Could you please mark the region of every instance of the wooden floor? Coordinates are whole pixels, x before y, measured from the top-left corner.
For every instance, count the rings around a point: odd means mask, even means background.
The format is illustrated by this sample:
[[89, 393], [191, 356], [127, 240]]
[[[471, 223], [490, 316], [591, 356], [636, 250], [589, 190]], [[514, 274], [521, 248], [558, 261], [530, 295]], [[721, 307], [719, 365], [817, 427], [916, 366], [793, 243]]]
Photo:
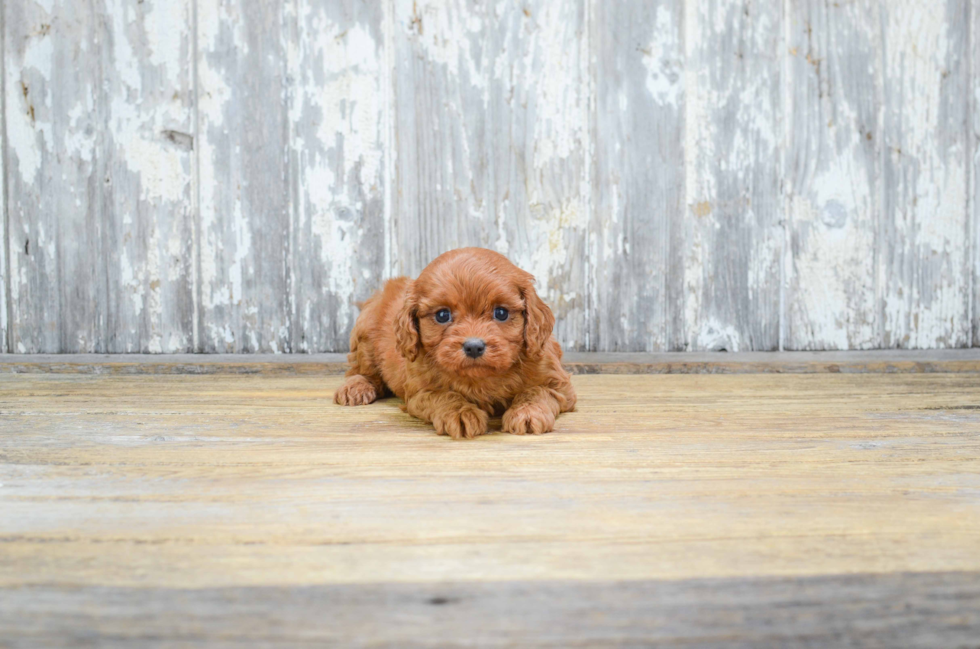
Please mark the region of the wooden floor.
[[0, 646], [153, 646], [334, 644], [340, 646], [865, 646], [980, 647], [980, 373], [891, 374], [587, 375], [574, 377], [580, 408], [560, 418], [556, 432], [536, 438], [496, 434], [455, 443], [399, 411], [397, 399], [358, 408], [335, 407], [331, 398], [342, 377], [301, 375], [123, 376], [0, 374]]

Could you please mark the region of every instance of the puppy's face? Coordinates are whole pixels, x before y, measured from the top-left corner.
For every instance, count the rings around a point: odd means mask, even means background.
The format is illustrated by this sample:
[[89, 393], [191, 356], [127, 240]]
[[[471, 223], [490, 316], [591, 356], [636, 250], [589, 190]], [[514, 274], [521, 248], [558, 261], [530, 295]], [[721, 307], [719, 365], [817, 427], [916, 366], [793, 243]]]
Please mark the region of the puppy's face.
[[535, 293], [531, 276], [513, 265], [503, 256], [484, 249], [461, 249], [442, 255], [426, 268], [410, 289], [401, 317], [396, 320], [396, 331], [402, 353], [411, 361], [423, 353], [441, 370], [458, 376], [480, 378], [504, 373], [516, 364], [522, 355], [535, 356], [550, 336], [554, 322], [552, 314]]

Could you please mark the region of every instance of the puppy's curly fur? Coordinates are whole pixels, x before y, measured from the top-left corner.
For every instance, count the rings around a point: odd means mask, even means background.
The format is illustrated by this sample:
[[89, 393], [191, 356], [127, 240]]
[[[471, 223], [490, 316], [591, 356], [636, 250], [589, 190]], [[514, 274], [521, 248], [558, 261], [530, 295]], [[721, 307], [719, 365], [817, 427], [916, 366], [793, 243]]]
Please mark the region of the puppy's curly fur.
[[[553, 430], [557, 414], [573, 410], [577, 399], [568, 375], [561, 366], [562, 350], [552, 335], [555, 320], [550, 308], [535, 294], [534, 278], [494, 251], [466, 247], [443, 254], [427, 266], [415, 281], [403, 277], [389, 280], [381, 290], [365, 302], [351, 335], [350, 367], [345, 384], [335, 394], [335, 402], [342, 405], [365, 405], [392, 392], [404, 400], [403, 409], [417, 418], [432, 423], [437, 433], [457, 439], [472, 438], [486, 432], [489, 416], [502, 414], [503, 431], [515, 434], [541, 434]], [[482, 340], [486, 351], [474, 359], [463, 350], [465, 341]]]

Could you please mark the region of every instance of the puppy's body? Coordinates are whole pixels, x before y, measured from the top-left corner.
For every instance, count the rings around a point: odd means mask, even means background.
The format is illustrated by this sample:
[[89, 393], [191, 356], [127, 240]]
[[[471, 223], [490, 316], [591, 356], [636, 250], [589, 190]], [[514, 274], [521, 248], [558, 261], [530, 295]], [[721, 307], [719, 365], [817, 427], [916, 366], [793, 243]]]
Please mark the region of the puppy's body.
[[[364, 303], [352, 333], [346, 384], [335, 394], [335, 402], [344, 405], [364, 405], [392, 392], [404, 400], [407, 412], [433, 424], [438, 433], [467, 439], [486, 432], [489, 415], [502, 414], [504, 432], [540, 434], [552, 430], [558, 413], [573, 410], [576, 398], [569, 377], [561, 365], [561, 348], [551, 335], [555, 318], [534, 291], [533, 277], [512, 265], [505, 257], [489, 250], [468, 248], [448, 252], [433, 261], [414, 282], [406, 278], [391, 279], [381, 290]], [[476, 342], [482, 346], [477, 356], [463, 347]], [[439, 322], [449, 313], [450, 321]]]

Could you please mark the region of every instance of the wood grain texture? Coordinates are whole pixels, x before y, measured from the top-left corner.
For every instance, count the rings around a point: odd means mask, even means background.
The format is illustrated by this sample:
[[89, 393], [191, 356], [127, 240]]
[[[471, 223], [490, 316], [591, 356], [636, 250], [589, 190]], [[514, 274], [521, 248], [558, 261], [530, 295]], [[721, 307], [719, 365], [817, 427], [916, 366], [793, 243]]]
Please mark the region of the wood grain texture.
[[446, 250], [469, 245], [492, 246], [487, 226], [488, 174], [485, 141], [487, 135], [487, 93], [486, 18], [485, 5], [467, 0], [430, 1], [394, 0], [392, 21], [394, 58], [393, 89], [396, 173], [393, 212], [393, 274], [417, 275], [431, 260]]
[[770, 3], [753, 0], [687, 0], [685, 17], [687, 59], [685, 71], [686, 161], [686, 203], [684, 240], [685, 350], [773, 350], [779, 347], [780, 295], [783, 205], [780, 184], [781, 65], [780, 47], [782, 24], [781, 9]]
[[110, 186], [103, 86], [110, 45], [102, 30], [102, 15], [94, 5], [60, 0], [48, 3], [26, 2], [4, 3], [6, 170], [9, 254], [10, 348], [17, 352], [100, 352], [108, 350], [106, 337], [108, 293], [106, 231], [104, 217]]
[[882, 130], [879, 116], [882, 102], [880, 45], [882, 40], [878, 2], [828, 3], [815, 0], [789, 3], [788, 28], [788, 106], [786, 111], [788, 146], [785, 176], [788, 209], [789, 259], [785, 308], [785, 349], [866, 349], [880, 346], [876, 266], [881, 192], [880, 165]]
[[[2, 180], [3, 168], [2, 157], [0, 157], [0, 353], [9, 353], [8, 342], [8, 280], [9, 268], [7, 264], [7, 236], [6, 197]], [[4, 144], [2, 135], [0, 138], [0, 153], [2, 151]], [[2, 111], [0, 111], [0, 120], [2, 120]]]
[[556, 312], [558, 336], [569, 349], [585, 349], [588, 324], [587, 236], [590, 210], [586, 153], [588, 133], [588, 88], [584, 1], [578, 0], [546, 0], [489, 4], [466, 2], [413, 2], [398, 0], [394, 10], [396, 170], [393, 223], [397, 273], [414, 276], [440, 253], [465, 245], [497, 249], [536, 277], [538, 290]]
[[399, 646], [480, 647], [699, 647], [780, 648], [794, 645], [903, 648], [970, 647], [980, 632], [980, 574], [950, 573], [861, 574], [788, 578], [602, 582], [538, 581], [476, 583], [331, 585], [280, 587], [181, 589], [91, 587], [72, 589], [38, 586], [0, 591], [0, 628], [9, 647], [74, 647], [84, 643], [107, 647], [238, 646], [257, 643], [286, 647], [307, 647], [311, 644], [351, 647]]
[[[334, 631], [356, 637], [359, 602], [373, 601], [377, 611], [409, 618], [402, 630], [416, 629], [427, 602], [439, 598], [444, 616], [463, 621], [476, 609], [510, 611], [502, 602], [553, 592], [554, 606], [528, 606], [524, 615], [482, 615], [485, 620], [512, 620], [518, 633], [531, 615], [554, 615], [567, 624], [538, 624], [537, 629], [637, 629], [643, 638], [658, 631], [642, 620], [672, 618], [684, 634], [705, 633], [698, 603], [718, 613], [720, 628], [754, 628], [768, 620], [788, 636], [819, 628], [822, 612], [848, 601], [866, 616], [851, 618], [882, 632], [909, 624], [909, 643], [929, 640], [928, 629], [967, 630], [976, 626], [980, 464], [976, 451], [978, 375], [580, 376], [573, 379], [581, 400], [576, 412], [561, 416], [555, 433], [535, 438], [495, 434], [455, 443], [404, 414], [391, 399], [361, 408], [336, 407], [330, 400], [342, 377], [228, 376], [191, 377], [0, 376], [0, 403], [5, 433], [0, 465], [0, 621], [4, 636], [27, 644], [31, 634], [146, 633], [149, 639], [195, 640], [227, 628], [232, 614], [244, 626], [291, 617], [289, 628], [323, 635], [325, 617]], [[605, 612], [614, 600], [621, 616], [612, 627], [576, 612], [589, 601]], [[135, 616], [149, 609], [175, 616], [171, 626], [156, 615]], [[324, 616], [333, 601], [351, 616]], [[91, 628], [94, 607], [109, 626]], [[470, 635], [486, 627], [455, 627]], [[631, 605], [644, 600], [658, 613]], [[302, 603], [305, 591], [321, 605]], [[84, 594], [93, 609], [79, 609]]]
[[288, 183], [287, 31], [283, 23], [283, 1], [247, 0], [197, 0], [197, 47], [200, 210], [199, 271], [200, 293], [199, 352], [282, 352], [291, 350], [288, 269], [290, 255]]
[[101, 155], [107, 165], [104, 203], [99, 218], [104, 223], [107, 251], [104, 260], [107, 286], [106, 329], [101, 335], [107, 352], [173, 353], [194, 351], [194, 239], [195, 233], [193, 157], [194, 153], [193, 4], [190, 0], [134, 3], [123, 0], [102, 0], [99, 18], [106, 44], [101, 83], [106, 143]]
[[6, 102], [15, 108], [7, 112], [8, 158], [17, 162], [7, 178], [12, 197], [13, 226], [7, 252], [17, 281], [11, 283], [17, 330], [12, 332], [13, 350], [58, 352], [63, 351], [188, 351], [191, 347], [193, 303], [191, 285], [191, 157], [192, 139], [191, 4], [185, 1], [162, 11], [147, 4], [106, 2], [69, 8], [23, 3], [10, 9], [6, 33]]
[[828, 3], [811, 0], [512, 1], [184, 0], [161, 2], [27, 0], [3, 6], [3, 249], [0, 255], [0, 348], [19, 353], [126, 352], [343, 352], [359, 302], [393, 274], [415, 275], [440, 252], [467, 244], [495, 248], [536, 275], [540, 291], [558, 315], [557, 335], [566, 349], [606, 351], [951, 348], [980, 344], [980, 126], [978, 88], [980, 13], [969, 0]]
[[366, 299], [379, 287], [385, 272], [385, 213], [384, 92], [385, 64], [382, 3], [347, 0], [343, 2], [299, 0], [286, 6], [286, 21], [289, 28], [288, 70], [289, 75], [290, 235], [290, 348], [298, 353], [345, 350], [357, 313], [355, 303]]
[[588, 234], [592, 209], [589, 164], [589, 47], [585, 0], [535, 0], [531, 2], [510, 0], [499, 3], [488, 3], [485, 22], [487, 39], [488, 127], [482, 148], [487, 159], [489, 196], [485, 223], [490, 245], [536, 277], [538, 294], [549, 303], [557, 319], [555, 333], [567, 349], [580, 350], [594, 346], [588, 337], [590, 324]]
[[969, 76], [971, 83], [967, 90], [969, 94], [969, 113], [972, 117], [970, 134], [968, 138], [968, 164], [970, 169], [971, 191], [970, 195], [971, 205], [970, 213], [972, 234], [971, 245], [972, 269], [972, 343], [974, 347], [980, 347], [980, 9], [971, 3], [969, 7], [970, 19], [970, 40], [971, 46], [970, 72]]
[[880, 229], [879, 283], [882, 295], [882, 346], [887, 347], [957, 347], [971, 344], [969, 316], [969, 236], [966, 152], [968, 93], [968, 16], [966, 0], [947, 0], [934, 6], [911, 0], [881, 4], [882, 43], [884, 48], [883, 92], [882, 219]]
[[664, 0], [657, 2], [595, 2], [593, 58], [597, 67], [595, 122], [595, 242], [593, 246], [595, 276], [593, 324], [596, 330], [597, 346], [602, 351], [659, 351], [684, 347], [683, 304], [683, 220], [685, 200], [683, 3], [678, 0]]
[[6, 194], [6, 174], [5, 170], [6, 150], [6, 103], [5, 86], [6, 82], [5, 51], [5, 19], [5, 8], [0, 5], [0, 353], [9, 353], [8, 341], [8, 333], [9, 267], [7, 262], [9, 242], [8, 233], [8, 216]]

